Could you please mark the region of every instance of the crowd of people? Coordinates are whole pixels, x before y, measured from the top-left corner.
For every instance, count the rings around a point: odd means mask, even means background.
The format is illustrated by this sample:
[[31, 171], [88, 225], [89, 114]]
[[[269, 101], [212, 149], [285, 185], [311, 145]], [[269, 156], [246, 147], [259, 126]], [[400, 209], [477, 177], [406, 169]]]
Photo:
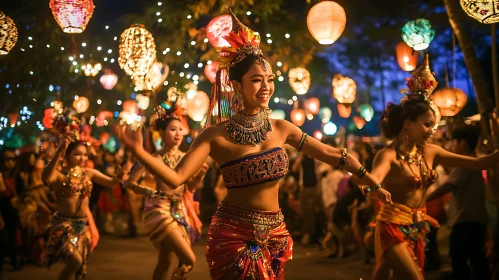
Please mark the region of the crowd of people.
[[[268, 102], [274, 91], [274, 77], [270, 63], [259, 48], [259, 34], [244, 26], [232, 13], [233, 30], [226, 39], [232, 46], [221, 49], [220, 65], [212, 92], [210, 112], [219, 112], [207, 120], [206, 126], [194, 139], [190, 147], [185, 146], [183, 112], [174, 100], [164, 102], [155, 108], [146, 131], [142, 123], [124, 124], [115, 128], [121, 147], [113, 153], [100, 144], [81, 141], [76, 130], [67, 129], [57, 137], [40, 138], [34, 147], [20, 151], [2, 150], [0, 185], [0, 270], [5, 256], [9, 256], [13, 267], [18, 270], [27, 262], [46, 265], [63, 260], [65, 264], [59, 279], [82, 279], [86, 273], [87, 256], [96, 248], [101, 233], [132, 236], [146, 235], [158, 250], [158, 260], [152, 279], [186, 279], [197, 261], [191, 246], [203, 236], [202, 222], [209, 223], [205, 251], [211, 277], [215, 279], [284, 279], [285, 264], [293, 255], [293, 238], [305, 246], [316, 246], [324, 251], [325, 257], [343, 258], [355, 250], [361, 250], [366, 264], [374, 260], [373, 279], [424, 279], [424, 269], [438, 269], [440, 260], [436, 236], [441, 223], [447, 222], [452, 228], [449, 246], [453, 272], [456, 279], [491, 279], [488, 259], [493, 255], [493, 242], [497, 232], [497, 208], [487, 170], [499, 163], [499, 153], [485, 151], [475, 125], [463, 125], [437, 130], [439, 115], [429, 96], [437, 84], [429, 68], [428, 57], [409, 79], [407, 97], [399, 104], [388, 104], [380, 121], [382, 134], [388, 142], [382, 143], [331, 141], [320, 141], [307, 135], [289, 121], [269, 119]], [[150, 144], [152, 131], [158, 131], [163, 146], [157, 150]], [[493, 137], [499, 134], [499, 121], [494, 114], [490, 119]]]

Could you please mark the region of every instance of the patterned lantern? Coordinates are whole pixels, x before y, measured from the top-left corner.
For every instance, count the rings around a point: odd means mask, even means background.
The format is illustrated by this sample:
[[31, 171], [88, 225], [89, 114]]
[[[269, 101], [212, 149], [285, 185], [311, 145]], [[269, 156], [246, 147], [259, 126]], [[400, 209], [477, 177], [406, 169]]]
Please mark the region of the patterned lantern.
[[305, 111], [302, 109], [293, 109], [290, 114], [291, 122], [297, 126], [300, 126], [304, 124], [305, 120]]
[[460, 0], [461, 5], [463, 9], [469, 16], [482, 23], [489, 24], [495, 23], [499, 22], [499, 0]]
[[361, 117], [365, 119], [367, 122], [371, 121], [374, 116], [374, 111], [371, 105], [367, 104], [361, 104], [360, 106], [359, 104], [358, 110], [359, 112]]
[[431, 23], [425, 19], [418, 19], [407, 22], [403, 27], [402, 30], [402, 38], [404, 42], [415, 50], [418, 51], [426, 49], [435, 36], [435, 30], [431, 27]]
[[319, 110], [319, 117], [321, 120], [323, 124], [329, 122], [332, 116], [332, 111], [328, 107], [324, 107]]
[[203, 120], [204, 117], [208, 111], [210, 101], [208, 95], [203, 91], [197, 91], [197, 92], [193, 97], [192, 99], [188, 99], [186, 105], [187, 115], [195, 121], [199, 121]]
[[359, 116], [354, 116], [353, 118], [353, 122], [358, 129], [362, 129], [365, 125], [366, 124], [366, 120], [363, 118]]
[[352, 110], [350, 104], [343, 104], [339, 103], [341, 104], [337, 104], [337, 108], [339, 116], [343, 118], [347, 118], [350, 117]]
[[320, 103], [319, 99], [315, 97], [311, 97], [305, 101], [305, 107], [308, 113], [315, 115], [317, 115], [319, 112], [320, 107]]
[[108, 90], [112, 90], [114, 88], [118, 81], [118, 76], [108, 69], [106, 69], [104, 74], [100, 77], [100, 80], [99, 80], [102, 85], [104, 89]]
[[93, 65], [89, 63], [86, 64], [81, 67], [84, 72], [85, 76], [96, 76], [102, 69], [102, 65], [99, 63], [97, 63]]
[[414, 50], [414, 49], [410, 47], [404, 42], [399, 42], [396, 46], [395, 50], [398, 63], [402, 70], [407, 71], [412, 71], [417, 68], [416, 67], [418, 62], [418, 52]]
[[9, 53], [11, 49], [15, 46], [18, 38], [18, 34], [16, 26], [13, 20], [0, 11], [0, 55], [5, 55]]
[[458, 113], [463, 109], [467, 102], [467, 95], [460, 89], [447, 87], [442, 89], [435, 92], [432, 97], [434, 102], [434, 105], [438, 107], [440, 112], [441, 116], [454, 116]]
[[83, 96], [76, 96], [74, 101], [73, 102], [73, 107], [76, 111], [78, 113], [83, 113], [87, 111], [89, 107], [90, 103], [88, 98]]
[[336, 74], [332, 80], [333, 92], [333, 97], [340, 103], [346, 104], [350, 104], [354, 102], [356, 97], [356, 83], [352, 79], [348, 77], [344, 77], [340, 74]]
[[331, 1], [322, 1], [313, 6], [310, 10], [307, 17], [307, 25], [309, 30], [312, 35], [320, 44], [327, 45], [334, 43], [341, 35], [345, 29], [346, 21], [346, 15], [344, 10], [338, 3]]
[[210, 21], [207, 26], [206, 30], [206, 34], [209, 41], [215, 48], [230, 47], [230, 44], [222, 37], [229, 35], [232, 29], [232, 19], [230, 15], [223, 15], [215, 18]]
[[163, 83], [166, 79], [168, 75], [169, 71], [168, 65], [162, 63], [157, 61], [154, 62], [146, 75], [135, 75], [131, 78], [136, 88], [137, 87], [139, 91], [154, 91], [158, 89]]
[[65, 33], [82, 33], [85, 29], [93, 13], [95, 7], [92, 0], [50, 0], [49, 6], [55, 19], [59, 25]]
[[293, 68], [289, 70], [289, 83], [291, 87], [295, 92], [296, 94], [301, 95], [306, 94], [309, 88], [311, 83], [311, 79], [309, 71], [307, 69], [300, 67], [296, 68]]
[[131, 76], [138, 75], [146, 75], [156, 59], [156, 48], [153, 36], [150, 32], [145, 29], [143, 25], [136, 24], [122, 32], [120, 37], [119, 52], [119, 56], [118, 60], [120, 67], [124, 70], [126, 74]]
[[204, 73], [205, 75], [211, 83], [214, 83], [216, 78], [216, 73], [220, 64], [220, 62], [218, 61], [214, 61], [210, 64], [207, 64], [204, 69]]

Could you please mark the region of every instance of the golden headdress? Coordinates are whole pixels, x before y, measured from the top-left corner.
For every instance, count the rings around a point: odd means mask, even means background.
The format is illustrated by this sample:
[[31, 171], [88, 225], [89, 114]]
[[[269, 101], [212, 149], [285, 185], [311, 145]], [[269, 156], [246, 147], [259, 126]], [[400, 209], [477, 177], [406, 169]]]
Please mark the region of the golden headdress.
[[259, 33], [252, 30], [240, 22], [231, 9], [227, 9], [232, 19], [232, 30], [224, 39], [231, 45], [228, 47], [222, 47], [218, 49], [219, 53], [220, 65], [216, 75], [216, 80], [212, 88], [212, 94], [210, 100], [210, 104], [205, 128], [228, 119], [234, 113], [231, 109], [230, 102], [233, 92], [232, 84], [229, 79], [229, 69], [246, 58], [250, 54], [258, 57], [256, 62], [266, 70], [268, 64], [260, 48], [260, 37]]
[[154, 108], [150, 120], [150, 124], [154, 124], [159, 120], [166, 120], [172, 118], [181, 121], [183, 120], [183, 111], [177, 103], [178, 102], [164, 101], [159, 105]]
[[435, 113], [436, 119], [436, 125], [437, 127], [441, 117], [439, 109], [434, 105], [431, 95], [435, 89], [438, 84], [434, 76], [434, 73], [430, 70], [429, 61], [429, 57], [427, 53], [421, 66], [413, 72], [411, 78], [406, 78], [407, 83], [406, 84], [409, 90], [403, 89], [401, 92], [406, 94], [407, 97], [406, 100], [415, 101], [422, 101], [427, 103]]

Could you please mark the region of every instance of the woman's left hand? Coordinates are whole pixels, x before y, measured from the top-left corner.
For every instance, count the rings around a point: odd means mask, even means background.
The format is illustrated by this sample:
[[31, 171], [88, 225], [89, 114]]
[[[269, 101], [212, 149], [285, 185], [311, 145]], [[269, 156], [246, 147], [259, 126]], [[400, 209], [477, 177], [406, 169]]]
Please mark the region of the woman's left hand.
[[90, 252], [94, 252], [93, 251], [96, 247], [100, 238], [100, 236], [98, 230], [93, 228], [90, 228], [90, 236], [91, 234], [90, 243]]
[[123, 182], [125, 177], [126, 173], [120, 165], [116, 165], [115, 170], [115, 175], [114, 177], [116, 181]]

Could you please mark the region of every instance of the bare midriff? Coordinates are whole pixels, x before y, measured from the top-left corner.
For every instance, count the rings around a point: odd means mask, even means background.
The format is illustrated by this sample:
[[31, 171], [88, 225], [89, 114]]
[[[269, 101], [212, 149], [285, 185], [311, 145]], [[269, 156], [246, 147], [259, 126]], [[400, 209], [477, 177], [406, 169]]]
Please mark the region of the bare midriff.
[[278, 197], [279, 187], [279, 181], [274, 181], [272, 182], [268, 182], [263, 184], [245, 187], [228, 189], [227, 194], [223, 202], [225, 202], [248, 209], [263, 211], [278, 211], [279, 209]]

